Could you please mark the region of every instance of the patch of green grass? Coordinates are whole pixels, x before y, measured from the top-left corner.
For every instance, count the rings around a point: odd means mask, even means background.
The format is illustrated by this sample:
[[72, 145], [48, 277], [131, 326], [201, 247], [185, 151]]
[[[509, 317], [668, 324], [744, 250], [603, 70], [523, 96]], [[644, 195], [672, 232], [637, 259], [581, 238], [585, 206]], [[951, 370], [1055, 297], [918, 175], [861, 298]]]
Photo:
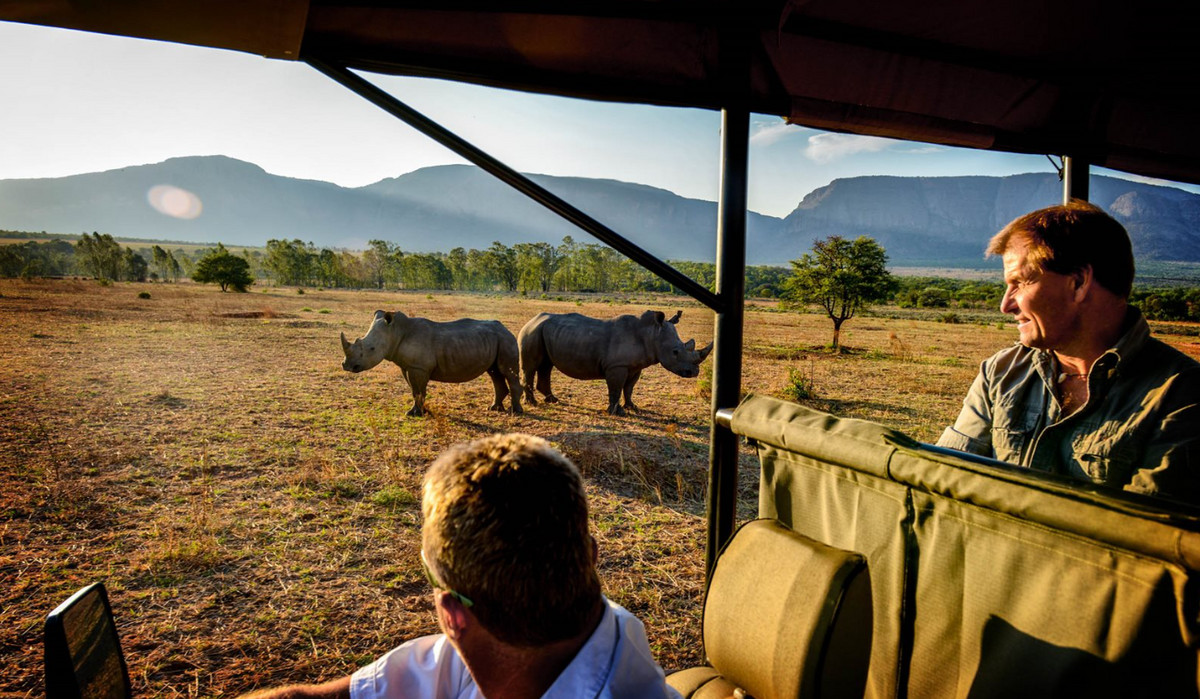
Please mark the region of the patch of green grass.
[[350, 499], [360, 497], [362, 490], [359, 483], [349, 478], [339, 478], [328, 484], [328, 492], [331, 497]]
[[418, 501], [417, 497], [401, 486], [388, 486], [374, 493], [370, 500], [374, 504], [392, 512], [413, 507]]

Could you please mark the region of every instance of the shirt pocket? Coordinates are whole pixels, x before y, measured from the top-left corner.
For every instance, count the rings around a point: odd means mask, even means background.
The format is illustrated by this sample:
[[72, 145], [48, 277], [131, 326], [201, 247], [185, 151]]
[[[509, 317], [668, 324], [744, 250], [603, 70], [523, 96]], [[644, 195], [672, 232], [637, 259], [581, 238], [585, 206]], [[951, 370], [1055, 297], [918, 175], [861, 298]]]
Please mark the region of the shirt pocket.
[[1074, 466], [1082, 471], [1082, 475], [1094, 482], [1118, 487], [1129, 483], [1139, 459], [1139, 449], [1128, 439], [1122, 439], [1122, 434], [1103, 439], [1093, 435], [1083, 434], [1076, 438], [1073, 448], [1073, 458]]
[[1021, 464], [1023, 455], [1032, 443], [1038, 420], [1038, 412], [1030, 405], [1031, 401], [1005, 400], [996, 403], [993, 409], [992, 444], [996, 459], [1015, 464]]

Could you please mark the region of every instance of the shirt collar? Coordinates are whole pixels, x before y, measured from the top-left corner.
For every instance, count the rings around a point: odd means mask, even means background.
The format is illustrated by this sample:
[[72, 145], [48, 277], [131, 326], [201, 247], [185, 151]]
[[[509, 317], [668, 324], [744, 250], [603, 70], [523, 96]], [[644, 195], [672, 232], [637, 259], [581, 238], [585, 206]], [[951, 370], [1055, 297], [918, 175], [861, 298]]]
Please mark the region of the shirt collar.
[[604, 613], [598, 625], [586, 642], [544, 695], [542, 699], [578, 699], [582, 697], [596, 697], [604, 689], [614, 662], [619, 633], [616, 615], [610, 602], [604, 598]]
[[[1150, 336], [1150, 330], [1147, 322], [1139, 310], [1132, 306], [1128, 306], [1123, 324], [1124, 332], [1114, 345], [1103, 353], [1093, 364], [1089, 373], [1105, 372], [1110, 377], [1118, 368], [1122, 362], [1127, 362], [1145, 346]], [[1054, 381], [1057, 364], [1052, 351], [1039, 349], [1036, 353], [1035, 367], [1047, 382]]]

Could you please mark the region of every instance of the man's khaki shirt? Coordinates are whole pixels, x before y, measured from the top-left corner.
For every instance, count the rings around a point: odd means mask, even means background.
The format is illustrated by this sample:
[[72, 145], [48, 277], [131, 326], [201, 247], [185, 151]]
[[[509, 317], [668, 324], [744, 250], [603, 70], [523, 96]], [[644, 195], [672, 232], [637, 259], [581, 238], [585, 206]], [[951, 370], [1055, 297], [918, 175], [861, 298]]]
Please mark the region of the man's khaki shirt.
[[1085, 405], [1064, 419], [1055, 388], [1060, 369], [1053, 353], [1019, 345], [1002, 351], [983, 362], [954, 425], [944, 431], [937, 445], [995, 458], [1025, 467], [1078, 477], [1100, 484], [1167, 497], [1200, 505], [1200, 363], [1150, 336], [1149, 327], [1139, 311], [1130, 308], [1123, 337], [1092, 364], [1088, 380], [1089, 397]]

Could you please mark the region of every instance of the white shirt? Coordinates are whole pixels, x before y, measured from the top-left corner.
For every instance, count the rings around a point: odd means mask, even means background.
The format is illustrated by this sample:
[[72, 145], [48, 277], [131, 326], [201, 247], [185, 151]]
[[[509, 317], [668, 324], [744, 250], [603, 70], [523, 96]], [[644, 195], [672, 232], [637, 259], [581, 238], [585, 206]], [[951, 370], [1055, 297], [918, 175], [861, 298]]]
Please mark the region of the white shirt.
[[[652, 657], [642, 623], [624, 608], [606, 599], [606, 610], [598, 626], [571, 662], [544, 695], [544, 699], [679, 699], [679, 694], [665, 684], [664, 674]], [[441, 634], [417, 638], [403, 644], [353, 674], [350, 689], [351, 699], [483, 699], [466, 666], [448, 639]]]

